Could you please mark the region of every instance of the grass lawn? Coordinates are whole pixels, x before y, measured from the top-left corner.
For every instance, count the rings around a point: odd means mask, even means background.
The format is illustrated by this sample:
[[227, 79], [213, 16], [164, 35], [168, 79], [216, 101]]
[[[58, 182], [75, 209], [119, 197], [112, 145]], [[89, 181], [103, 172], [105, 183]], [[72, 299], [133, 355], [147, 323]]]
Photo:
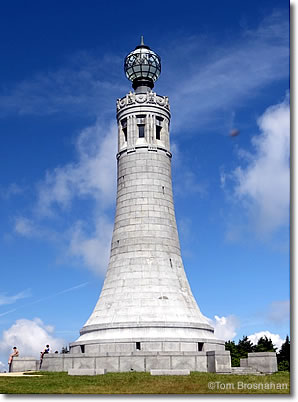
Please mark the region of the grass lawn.
[[64, 372], [55, 373], [53, 372], [41, 372], [42, 377], [33, 377], [29, 374], [22, 377], [0, 377], [0, 393], [5, 394], [223, 394], [227, 393], [244, 394], [282, 394], [288, 394], [290, 391], [290, 376], [288, 372], [280, 372], [270, 375], [261, 376], [247, 375], [230, 375], [207, 373], [191, 372], [191, 376], [151, 376], [150, 373], [139, 372], [119, 373], [108, 373], [104, 375], [92, 376], [69, 376]]

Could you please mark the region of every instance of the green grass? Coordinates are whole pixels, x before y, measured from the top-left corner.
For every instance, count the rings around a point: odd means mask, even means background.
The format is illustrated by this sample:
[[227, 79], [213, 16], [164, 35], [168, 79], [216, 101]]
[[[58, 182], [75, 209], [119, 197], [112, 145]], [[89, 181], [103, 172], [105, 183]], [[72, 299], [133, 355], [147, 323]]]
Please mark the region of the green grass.
[[[29, 375], [22, 377], [0, 377], [0, 393], [5, 394], [222, 394], [226, 393], [245, 394], [269, 394], [283, 393], [288, 394], [290, 391], [290, 376], [288, 372], [280, 372], [270, 375], [263, 376], [245, 375], [226, 375], [220, 374], [191, 372], [191, 376], [151, 376], [150, 373], [139, 373], [135, 372], [123, 373], [108, 373], [104, 375], [92, 376], [69, 376], [64, 372], [59, 373], [49, 372], [41, 372], [42, 377], [32, 377]], [[246, 384], [246, 387], [261, 386], [258, 384], [265, 384], [272, 389], [241, 389], [241, 384]], [[287, 384], [287, 389], [274, 389], [274, 384]], [[207, 388], [210, 382], [215, 383], [215, 390]]]

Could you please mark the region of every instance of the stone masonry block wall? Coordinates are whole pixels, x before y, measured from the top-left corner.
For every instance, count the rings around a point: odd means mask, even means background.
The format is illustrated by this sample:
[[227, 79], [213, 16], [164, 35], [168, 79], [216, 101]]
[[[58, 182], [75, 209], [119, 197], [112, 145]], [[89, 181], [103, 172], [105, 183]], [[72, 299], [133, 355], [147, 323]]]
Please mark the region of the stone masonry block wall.
[[[147, 372], [153, 369], [188, 369], [192, 371], [196, 371], [207, 372], [207, 359], [206, 352], [200, 352], [192, 353], [186, 352], [182, 354], [177, 352], [172, 354], [164, 352], [159, 353], [153, 352], [144, 352], [140, 351], [139, 353], [124, 353], [120, 354], [114, 353], [101, 354], [97, 356], [85, 354], [84, 356], [76, 354], [62, 354], [64, 355], [51, 354], [45, 355], [41, 370], [46, 371], [67, 371], [70, 369], [104, 369], [108, 372], [146, 371]], [[37, 365], [40, 362], [35, 361]]]
[[212, 351], [208, 351], [206, 352], [207, 358], [207, 366], [208, 372], [228, 373], [231, 372], [231, 361], [230, 352], [228, 351], [223, 351], [216, 350]]
[[14, 357], [12, 363], [11, 367], [11, 371], [15, 372], [30, 371], [35, 371], [39, 369], [39, 361], [35, 360], [37, 359], [33, 357]]
[[248, 353], [247, 363], [248, 367], [251, 367], [263, 373], [273, 373], [277, 371], [278, 370], [277, 365], [277, 360], [276, 353], [274, 352], [258, 352], [256, 353]]

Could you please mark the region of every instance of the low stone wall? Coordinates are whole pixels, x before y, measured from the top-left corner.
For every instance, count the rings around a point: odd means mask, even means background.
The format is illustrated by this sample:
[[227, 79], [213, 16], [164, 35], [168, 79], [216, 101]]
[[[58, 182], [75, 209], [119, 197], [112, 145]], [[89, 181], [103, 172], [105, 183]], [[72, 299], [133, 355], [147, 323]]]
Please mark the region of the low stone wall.
[[259, 372], [269, 374], [278, 371], [277, 364], [277, 357], [275, 352], [259, 352], [255, 353], [248, 353], [247, 363], [248, 367], [251, 367], [259, 371]]
[[[226, 351], [178, 352], [163, 352], [135, 351], [124, 353], [115, 352], [92, 354], [83, 353], [53, 354], [45, 354], [43, 360], [41, 368], [42, 371], [60, 372], [75, 372], [78, 370], [88, 370], [95, 373], [104, 370], [107, 372], [128, 372], [132, 371], [143, 372], [149, 372], [152, 370], [185, 370], [201, 372], [231, 372], [231, 365], [230, 352]], [[16, 358], [13, 363], [12, 371], [22, 371], [39, 370], [39, 361], [32, 358]]]
[[51, 354], [45, 355], [42, 364], [41, 370], [48, 371], [67, 371], [71, 369], [106, 369], [107, 372], [126, 372], [131, 371], [148, 372], [152, 369], [188, 369], [192, 371], [196, 371], [207, 372], [207, 357], [206, 352], [184, 352], [184, 354], [172, 352], [171, 354], [164, 352], [140, 352], [124, 353], [120, 354], [111, 352], [109, 353], [93, 355], [83, 354], [61, 354], [63, 355]]
[[39, 370], [39, 361], [35, 359], [37, 358], [31, 357], [14, 357], [11, 366], [11, 372], [15, 372], [36, 371]]
[[248, 367], [248, 359], [246, 358], [240, 358], [240, 367]]
[[277, 357], [275, 352], [257, 352], [255, 353], [248, 353], [248, 358], [244, 358], [240, 359], [240, 367], [247, 367], [252, 368], [261, 373], [270, 374], [275, 372], [278, 371], [277, 362]]
[[[41, 370], [46, 371], [63, 371], [67, 372], [70, 370], [94, 370], [95, 373], [104, 370], [107, 372], [127, 372], [131, 371], [148, 372], [152, 370], [186, 370], [202, 372], [231, 373], [231, 359], [229, 351], [215, 350], [216, 351], [188, 352], [161, 352], [137, 351], [124, 353], [112, 352], [93, 354], [84, 353], [52, 354], [45, 354], [43, 360]], [[261, 373], [269, 374], [277, 371], [277, 360], [276, 353], [272, 352], [259, 352], [257, 353], [249, 353], [247, 359], [240, 359], [240, 367], [245, 367], [252, 368]], [[15, 372], [24, 371], [39, 371], [39, 361], [32, 357], [15, 357], [12, 362], [11, 371]]]
[[226, 373], [230, 373], [231, 371], [231, 359], [230, 352], [228, 351], [208, 351], [207, 353], [206, 351], [207, 359], [207, 372]]

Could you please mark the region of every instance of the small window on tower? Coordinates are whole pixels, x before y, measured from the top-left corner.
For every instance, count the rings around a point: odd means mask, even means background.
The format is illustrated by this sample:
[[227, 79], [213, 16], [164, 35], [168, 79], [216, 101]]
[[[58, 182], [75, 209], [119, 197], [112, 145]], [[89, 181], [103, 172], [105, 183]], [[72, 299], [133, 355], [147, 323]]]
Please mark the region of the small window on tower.
[[127, 127], [123, 128], [123, 130], [125, 142], [127, 142]]
[[161, 139], [161, 132], [163, 123], [163, 119], [162, 117], [156, 116], [156, 139], [159, 140]]
[[161, 132], [161, 128], [163, 127], [159, 126], [156, 126], [156, 139], [159, 140], [161, 139], [161, 133], [160, 135]]
[[139, 138], [144, 138], [145, 134], [145, 125], [143, 124], [139, 124], [138, 126], [139, 134]]
[[121, 122], [122, 129], [124, 136], [125, 142], [127, 142], [127, 118], [124, 118]]
[[141, 350], [141, 342], [136, 342], [136, 350]]
[[140, 124], [145, 124], [146, 115], [136, 115], [137, 122], [138, 126]]

